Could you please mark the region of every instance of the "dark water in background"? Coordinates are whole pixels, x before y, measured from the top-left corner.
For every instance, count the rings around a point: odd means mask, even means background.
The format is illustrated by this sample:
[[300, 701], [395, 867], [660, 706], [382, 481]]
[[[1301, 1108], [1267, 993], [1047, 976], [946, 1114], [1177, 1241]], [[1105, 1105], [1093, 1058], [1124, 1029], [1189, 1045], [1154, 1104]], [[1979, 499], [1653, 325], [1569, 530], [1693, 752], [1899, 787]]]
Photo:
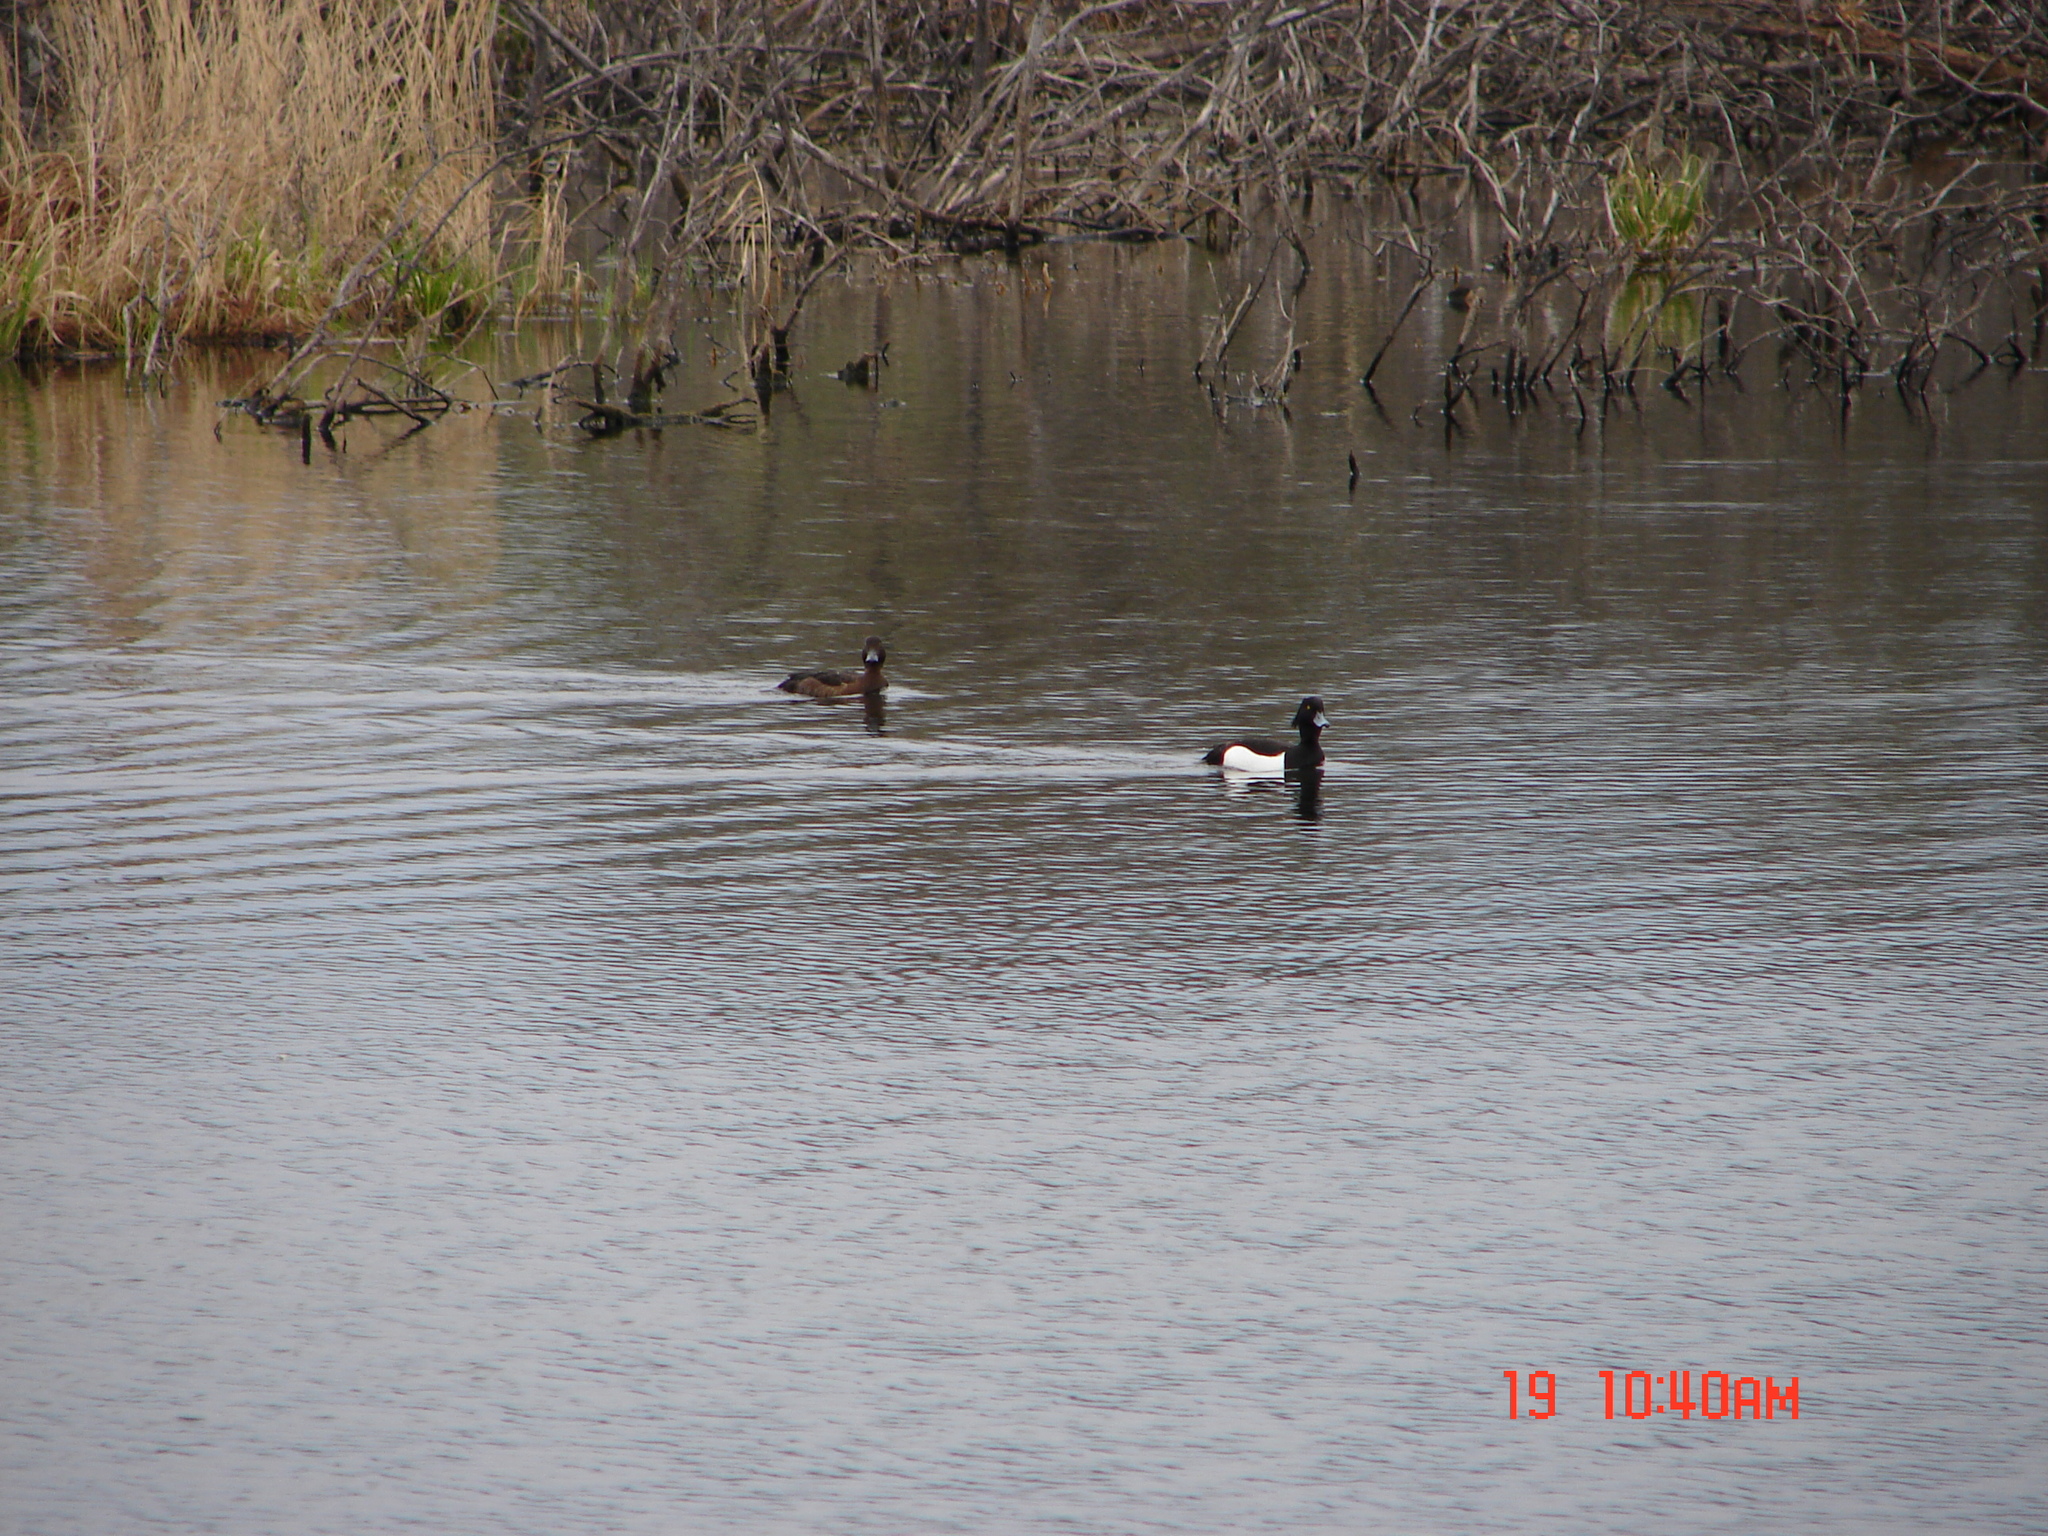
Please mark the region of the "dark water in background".
[[[2048, 1496], [2042, 1098], [2048, 959], [2048, 387], [1986, 378], [1917, 418], [1876, 388], [1849, 413], [1770, 387], [1767, 363], [1701, 410], [1656, 392], [1584, 430], [1554, 402], [1515, 423], [1488, 401], [1449, 447], [1426, 411], [1437, 344], [1390, 364], [1381, 419], [1355, 385], [1391, 292], [1335, 265], [1308, 291], [1293, 411], [1212, 412], [1187, 375], [1219, 290], [1202, 258], [1181, 249], [1067, 251], [817, 290], [802, 322], [799, 388], [758, 434], [685, 429], [596, 443], [478, 412], [399, 444], [364, 428], [317, 460], [213, 411], [267, 360], [200, 359], [160, 398], [102, 372], [0, 383], [0, 1529], [12, 1532], [1362, 1531], [2038, 1530]], [[1603, 1419], [1600, 1370], [1799, 1377], [1798, 1420]], [[1278, 731], [1304, 691], [1329, 701], [1333, 766], [1320, 798], [1224, 786], [1194, 758], [1229, 731]], [[870, 628], [893, 650], [886, 726], [769, 691], [787, 667], [851, 661]], [[718, 399], [730, 296], [708, 294], [679, 403]], [[1505, 1368], [1559, 1373], [1556, 1419], [1506, 1418]], [[876, 393], [820, 377], [881, 335], [894, 361]], [[533, 333], [477, 351], [502, 378], [564, 343]]]

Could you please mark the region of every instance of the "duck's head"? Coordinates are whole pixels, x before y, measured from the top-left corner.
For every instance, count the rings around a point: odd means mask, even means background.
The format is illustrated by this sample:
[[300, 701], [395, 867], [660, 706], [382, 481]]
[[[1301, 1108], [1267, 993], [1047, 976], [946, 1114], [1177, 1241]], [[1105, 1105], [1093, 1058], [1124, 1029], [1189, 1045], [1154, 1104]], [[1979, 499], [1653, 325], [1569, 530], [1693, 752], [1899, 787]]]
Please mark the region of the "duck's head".
[[862, 656], [863, 664], [869, 667], [880, 667], [886, 659], [886, 653], [882, 640], [875, 636], [870, 636], [864, 642]]
[[1308, 696], [1303, 699], [1292, 722], [1292, 728], [1298, 731], [1320, 730], [1328, 726], [1328, 721], [1321, 698], [1317, 696]]

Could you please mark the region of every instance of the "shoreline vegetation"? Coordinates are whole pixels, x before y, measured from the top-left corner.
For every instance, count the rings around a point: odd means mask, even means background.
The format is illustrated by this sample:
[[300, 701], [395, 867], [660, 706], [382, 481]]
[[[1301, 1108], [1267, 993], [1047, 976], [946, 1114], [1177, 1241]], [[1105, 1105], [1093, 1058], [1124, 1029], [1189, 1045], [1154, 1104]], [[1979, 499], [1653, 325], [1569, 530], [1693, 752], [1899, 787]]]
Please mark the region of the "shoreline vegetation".
[[[455, 403], [436, 375], [445, 348], [490, 317], [591, 316], [599, 342], [539, 376], [592, 432], [685, 421], [738, 426], [788, 382], [791, 337], [812, 287], [852, 256], [900, 267], [1070, 238], [1196, 241], [1227, 260], [1232, 283], [1210, 324], [1195, 377], [1217, 400], [1281, 404], [1297, 367], [1290, 317], [1314, 271], [1315, 233], [1333, 199], [1366, 203], [1367, 253], [1388, 285], [1378, 362], [1432, 290], [1465, 314], [1443, 372], [1445, 430], [1481, 383], [1510, 404], [1539, 388], [1604, 398], [1647, 378], [1681, 394], [1775, 342], [1782, 378], [1841, 392], [1882, 380], [1910, 400], [1947, 361], [1966, 371], [2048, 365], [2048, 12], [2032, 0], [688, 0], [0, 0], [0, 358], [113, 358], [154, 377], [186, 341], [272, 345], [287, 359], [240, 407], [311, 442], [356, 415], [397, 415], [423, 427]], [[661, 401], [686, 294], [709, 282], [736, 292], [743, 327], [743, 397], [676, 414]], [[1281, 317], [1282, 346], [1236, 369], [1232, 344], [1258, 305]]]

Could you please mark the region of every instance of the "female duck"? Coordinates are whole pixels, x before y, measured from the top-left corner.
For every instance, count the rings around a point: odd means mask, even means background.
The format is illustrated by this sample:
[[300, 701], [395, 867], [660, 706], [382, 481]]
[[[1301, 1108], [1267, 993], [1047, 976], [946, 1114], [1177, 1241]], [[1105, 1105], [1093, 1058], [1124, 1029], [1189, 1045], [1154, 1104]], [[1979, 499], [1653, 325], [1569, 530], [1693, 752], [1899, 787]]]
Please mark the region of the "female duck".
[[1290, 725], [1299, 732], [1299, 744], [1292, 745], [1268, 738], [1252, 737], [1236, 739], [1211, 749], [1201, 760], [1206, 764], [1250, 773], [1298, 778], [1319, 773], [1325, 758], [1319, 736], [1328, 723], [1321, 698], [1314, 696], [1303, 698]]
[[861, 672], [853, 672], [825, 669], [793, 673], [776, 686], [783, 691], [819, 699], [837, 699], [878, 694], [888, 686], [882, 668], [887, 655], [880, 637], [870, 636], [864, 641]]

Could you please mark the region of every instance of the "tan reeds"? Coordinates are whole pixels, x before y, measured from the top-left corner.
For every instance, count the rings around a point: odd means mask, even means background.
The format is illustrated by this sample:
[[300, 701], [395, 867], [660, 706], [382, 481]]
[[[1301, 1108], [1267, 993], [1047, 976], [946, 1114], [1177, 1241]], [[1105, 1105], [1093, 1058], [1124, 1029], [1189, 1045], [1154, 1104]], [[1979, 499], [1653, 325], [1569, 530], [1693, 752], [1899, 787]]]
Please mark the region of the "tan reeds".
[[[26, 276], [21, 294], [0, 296], [0, 326], [14, 310], [18, 346], [138, 350], [173, 336], [228, 337], [301, 329], [326, 306], [335, 278], [388, 230], [403, 207], [424, 232], [495, 152], [490, 50], [495, 7], [487, 0], [440, 0], [428, 6], [389, 0], [51, 0], [40, 20], [60, 80], [43, 121], [31, 123], [15, 62], [0, 60], [0, 269]], [[488, 202], [477, 196], [446, 222], [432, 252], [411, 252], [439, 270], [462, 270], [467, 288], [491, 268]]]

